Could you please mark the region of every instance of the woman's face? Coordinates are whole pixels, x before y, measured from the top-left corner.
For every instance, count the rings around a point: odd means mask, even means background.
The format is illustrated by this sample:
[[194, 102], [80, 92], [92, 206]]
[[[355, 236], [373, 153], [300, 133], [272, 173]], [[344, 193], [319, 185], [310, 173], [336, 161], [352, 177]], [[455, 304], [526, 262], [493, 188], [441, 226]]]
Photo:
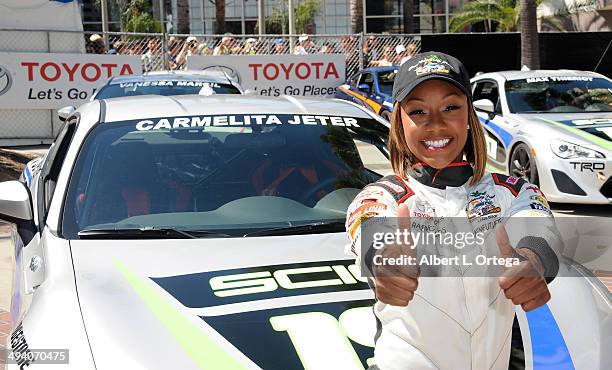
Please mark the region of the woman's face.
[[461, 160], [468, 135], [468, 104], [466, 95], [459, 89], [452, 84], [441, 80], [428, 80], [417, 86], [400, 104], [400, 113], [405, 139], [409, 149], [417, 160], [435, 168], [443, 168], [455, 161]]

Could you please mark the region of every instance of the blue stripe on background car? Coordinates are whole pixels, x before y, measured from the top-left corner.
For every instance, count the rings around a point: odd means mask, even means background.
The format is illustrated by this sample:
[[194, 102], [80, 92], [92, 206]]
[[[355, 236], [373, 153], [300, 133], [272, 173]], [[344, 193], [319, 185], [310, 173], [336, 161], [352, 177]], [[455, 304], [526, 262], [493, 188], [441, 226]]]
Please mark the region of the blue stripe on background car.
[[513, 137], [512, 134], [502, 128], [493, 122], [479, 117], [480, 120], [484, 125], [489, 127], [493, 131], [498, 134], [500, 138], [503, 142], [506, 147], [511, 143]]

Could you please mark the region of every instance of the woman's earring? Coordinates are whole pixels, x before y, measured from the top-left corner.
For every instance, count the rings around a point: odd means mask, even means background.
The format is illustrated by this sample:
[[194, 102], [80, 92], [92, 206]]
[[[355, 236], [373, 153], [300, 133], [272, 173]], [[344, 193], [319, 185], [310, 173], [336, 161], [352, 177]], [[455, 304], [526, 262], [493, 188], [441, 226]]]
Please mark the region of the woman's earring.
[[467, 130], [471, 129], [470, 128], [469, 123], [467, 126]]

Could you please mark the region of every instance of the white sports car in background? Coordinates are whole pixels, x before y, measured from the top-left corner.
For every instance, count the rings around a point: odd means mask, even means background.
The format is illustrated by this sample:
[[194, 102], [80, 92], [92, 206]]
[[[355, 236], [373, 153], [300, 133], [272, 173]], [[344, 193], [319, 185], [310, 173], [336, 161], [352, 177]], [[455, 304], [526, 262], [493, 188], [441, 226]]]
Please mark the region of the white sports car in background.
[[489, 164], [502, 171], [538, 184], [550, 202], [607, 204], [612, 202], [612, 81], [604, 76], [591, 72], [563, 70], [553, 71], [535, 70], [531, 71], [511, 71], [480, 74], [471, 80], [475, 108], [482, 124], [486, 128]]

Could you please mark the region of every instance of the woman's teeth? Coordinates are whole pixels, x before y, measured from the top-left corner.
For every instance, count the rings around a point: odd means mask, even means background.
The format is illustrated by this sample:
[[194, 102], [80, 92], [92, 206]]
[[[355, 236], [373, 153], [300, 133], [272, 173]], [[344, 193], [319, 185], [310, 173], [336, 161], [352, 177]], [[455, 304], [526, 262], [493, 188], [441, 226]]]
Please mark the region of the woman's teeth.
[[431, 140], [426, 140], [422, 142], [428, 147], [435, 148], [442, 148], [448, 145], [448, 143], [452, 140], [448, 138], [447, 139]]

